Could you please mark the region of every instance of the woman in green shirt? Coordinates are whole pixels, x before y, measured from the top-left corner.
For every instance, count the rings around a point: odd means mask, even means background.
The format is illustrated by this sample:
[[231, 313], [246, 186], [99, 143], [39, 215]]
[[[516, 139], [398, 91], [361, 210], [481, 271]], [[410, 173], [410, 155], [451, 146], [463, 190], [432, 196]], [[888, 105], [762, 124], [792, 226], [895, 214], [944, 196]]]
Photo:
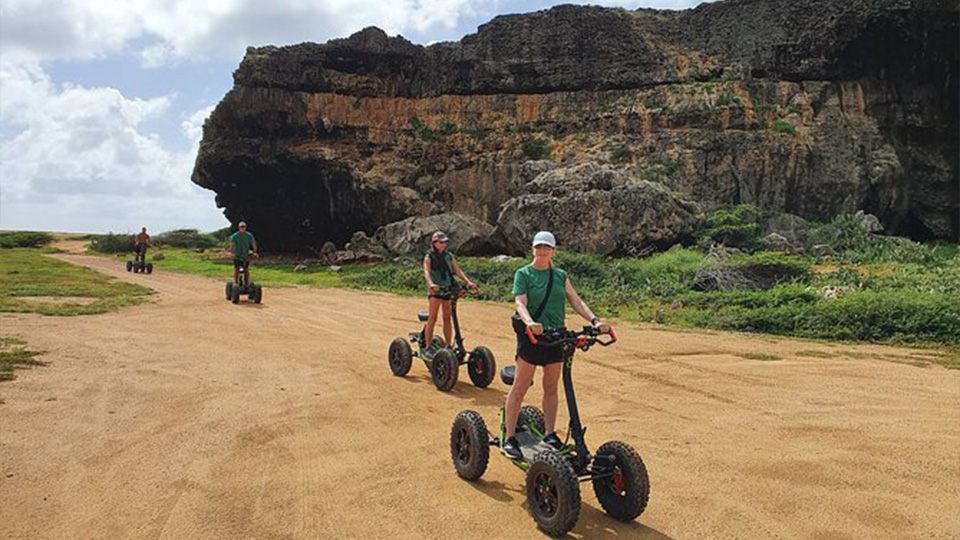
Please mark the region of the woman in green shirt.
[[464, 280], [468, 287], [477, 289], [476, 285], [462, 272], [453, 253], [446, 249], [449, 239], [443, 231], [436, 231], [431, 238], [431, 248], [426, 254], [423, 261], [424, 274], [429, 288], [428, 298], [429, 306], [429, 317], [424, 329], [424, 337], [427, 347], [424, 354], [431, 358], [434, 352], [432, 345], [434, 329], [437, 321], [438, 312], [442, 307], [443, 325], [445, 343], [450, 344], [452, 337], [451, 310], [451, 303], [449, 298], [440, 298], [436, 296], [440, 290], [453, 284], [453, 275], [455, 274]]
[[[553, 267], [552, 262], [556, 249], [556, 241], [552, 232], [540, 231], [533, 238], [533, 263], [516, 270], [513, 289], [517, 314], [534, 335], [541, 335], [545, 329], [564, 327], [565, 302], [569, 301], [572, 309], [596, 327], [609, 327], [596, 317], [584, 301], [578, 296], [565, 271]], [[532, 381], [537, 365], [543, 368], [543, 407], [546, 431], [544, 441], [559, 450], [565, 446], [554, 430], [558, 406], [558, 389], [563, 360], [562, 347], [550, 348], [534, 345], [525, 333], [517, 333], [516, 372], [514, 382], [506, 400], [505, 411], [506, 434], [501, 449], [506, 456], [515, 459], [521, 459], [522, 455], [515, 437], [516, 424], [523, 399]], [[553, 273], [553, 282], [548, 298], [544, 301]], [[535, 319], [530, 313], [536, 314], [542, 303], [542, 311]]]

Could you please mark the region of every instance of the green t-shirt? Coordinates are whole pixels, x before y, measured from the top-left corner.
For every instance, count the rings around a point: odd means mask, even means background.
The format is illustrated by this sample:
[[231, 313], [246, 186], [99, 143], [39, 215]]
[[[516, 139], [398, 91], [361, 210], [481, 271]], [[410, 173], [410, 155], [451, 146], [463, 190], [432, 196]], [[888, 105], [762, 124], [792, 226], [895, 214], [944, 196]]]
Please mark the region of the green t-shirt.
[[252, 244], [255, 240], [253, 235], [249, 232], [240, 233], [239, 231], [232, 234], [229, 238], [233, 245], [233, 254], [235, 258], [246, 259], [249, 257], [249, 253], [252, 248]]
[[[452, 285], [453, 265], [454, 254], [448, 250], [444, 250], [441, 256], [446, 263], [449, 273], [445, 273], [440, 267], [431, 260], [430, 275], [432, 282], [439, 287], [446, 287]], [[428, 252], [426, 259], [430, 257]]]
[[[537, 270], [530, 264], [517, 270], [514, 276], [513, 295], [527, 294], [527, 308], [531, 316], [534, 316], [537, 309], [545, 296], [549, 278], [549, 270]], [[554, 279], [551, 294], [540, 317], [533, 319], [547, 328], [563, 327], [565, 320], [565, 284], [568, 274], [563, 270], [553, 267]]]

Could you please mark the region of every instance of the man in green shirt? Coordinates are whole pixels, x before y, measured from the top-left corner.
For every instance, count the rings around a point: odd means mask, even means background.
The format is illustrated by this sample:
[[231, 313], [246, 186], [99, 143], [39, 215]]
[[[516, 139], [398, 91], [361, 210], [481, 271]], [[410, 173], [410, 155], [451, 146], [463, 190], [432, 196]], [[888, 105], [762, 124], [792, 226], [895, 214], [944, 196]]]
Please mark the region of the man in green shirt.
[[229, 236], [230, 250], [233, 256], [234, 272], [234, 283], [239, 285], [239, 276], [242, 267], [244, 274], [244, 282], [249, 284], [249, 263], [250, 251], [254, 257], [259, 257], [257, 244], [253, 235], [247, 231], [247, 224], [242, 221], [238, 224], [238, 231]]

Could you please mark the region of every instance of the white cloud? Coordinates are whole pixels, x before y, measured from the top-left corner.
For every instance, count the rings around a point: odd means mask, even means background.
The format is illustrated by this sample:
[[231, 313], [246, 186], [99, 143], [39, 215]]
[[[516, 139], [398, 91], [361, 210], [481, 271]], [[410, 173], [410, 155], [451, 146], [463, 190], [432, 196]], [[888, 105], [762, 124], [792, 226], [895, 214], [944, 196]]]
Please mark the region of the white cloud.
[[0, 64], [0, 121], [18, 126], [20, 131], [0, 143], [0, 198], [4, 207], [0, 219], [7, 228], [51, 228], [68, 215], [73, 230], [124, 229], [134, 220], [148, 214], [170, 226], [185, 225], [180, 220], [191, 215], [208, 224], [221, 222], [211, 200], [213, 195], [196, 187], [189, 180], [204, 122], [213, 106], [198, 110], [183, 122], [183, 134], [191, 143], [189, 151], [173, 152], [166, 150], [157, 135], [143, 131], [143, 122], [169, 112], [173, 96], [162, 96], [149, 99], [128, 98], [115, 88], [89, 88], [72, 85], [55, 86], [36, 63], [28, 61], [13, 62], [3, 57]]
[[461, 18], [473, 13], [480, 0], [399, 0], [388, 2], [377, 0], [278, 0], [271, 2], [256, 0], [216, 0], [204, 2], [189, 0], [96, 0], [5, 0], [0, 11], [4, 24], [0, 39], [0, 47], [7, 53], [15, 52], [41, 59], [63, 59], [92, 58], [120, 52], [134, 40], [149, 43], [137, 51], [146, 66], [151, 67], [186, 58], [239, 58], [248, 45], [285, 44], [307, 41], [324, 41], [332, 37], [343, 36], [370, 25], [377, 25], [392, 33], [415, 31], [424, 32], [434, 27], [453, 28]]

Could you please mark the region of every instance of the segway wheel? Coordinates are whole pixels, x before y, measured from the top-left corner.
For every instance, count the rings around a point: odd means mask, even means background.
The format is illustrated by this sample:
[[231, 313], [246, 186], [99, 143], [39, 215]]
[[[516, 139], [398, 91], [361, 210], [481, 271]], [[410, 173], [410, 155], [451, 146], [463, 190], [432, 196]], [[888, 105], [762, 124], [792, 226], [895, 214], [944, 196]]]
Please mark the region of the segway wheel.
[[454, 422], [451, 432], [450, 446], [453, 463], [458, 474], [461, 478], [471, 481], [479, 479], [485, 471], [489, 462], [489, 436], [482, 416], [477, 412], [470, 410], [459, 412]]
[[146, 266], [146, 273], [148, 274], [152, 274], [153, 270], [153, 264], [151, 263], [147, 263]]
[[388, 362], [391, 372], [396, 376], [402, 377], [406, 375], [411, 368], [412, 360], [412, 350], [408, 341], [403, 338], [398, 337], [391, 342], [388, 353]]
[[537, 454], [527, 472], [526, 481], [526, 492], [529, 509], [539, 528], [548, 534], [554, 536], [563, 536], [575, 526], [579, 516], [581, 500], [578, 478], [570, 462], [564, 457], [553, 451], [545, 451]]
[[468, 362], [468, 371], [471, 382], [476, 386], [480, 388], [485, 388], [492, 383], [496, 374], [496, 364], [494, 356], [491, 350], [484, 346], [479, 346], [471, 352]]
[[240, 288], [235, 286], [234, 288], [233, 286], [231, 300], [234, 304], [238, 304], [239, 303], [241, 291]]
[[225, 288], [225, 296], [226, 300], [231, 300], [233, 295], [234, 282], [227, 282]]
[[130, 272], [133, 270], [133, 262], [131, 261], [127, 261], [126, 264], [126, 269], [129, 273]]
[[650, 486], [646, 467], [637, 452], [628, 444], [616, 440], [604, 444], [597, 450], [595, 459], [607, 461], [612, 458], [613, 462], [613, 475], [594, 479], [593, 486], [597, 498], [604, 510], [615, 519], [626, 522], [633, 521], [644, 511], [649, 499]]
[[534, 406], [522, 406], [518, 415], [517, 426], [527, 430], [536, 429], [535, 435], [544, 436], [546, 434], [544, 413], [538, 408]]
[[431, 374], [433, 382], [438, 390], [445, 391], [451, 390], [457, 382], [459, 370], [459, 363], [453, 352], [447, 348], [443, 348], [435, 353], [431, 365]]
[[260, 304], [262, 301], [263, 294], [262, 293], [262, 286], [258, 284], [256, 285], [255, 286], [255, 295], [253, 299], [256, 304]]

